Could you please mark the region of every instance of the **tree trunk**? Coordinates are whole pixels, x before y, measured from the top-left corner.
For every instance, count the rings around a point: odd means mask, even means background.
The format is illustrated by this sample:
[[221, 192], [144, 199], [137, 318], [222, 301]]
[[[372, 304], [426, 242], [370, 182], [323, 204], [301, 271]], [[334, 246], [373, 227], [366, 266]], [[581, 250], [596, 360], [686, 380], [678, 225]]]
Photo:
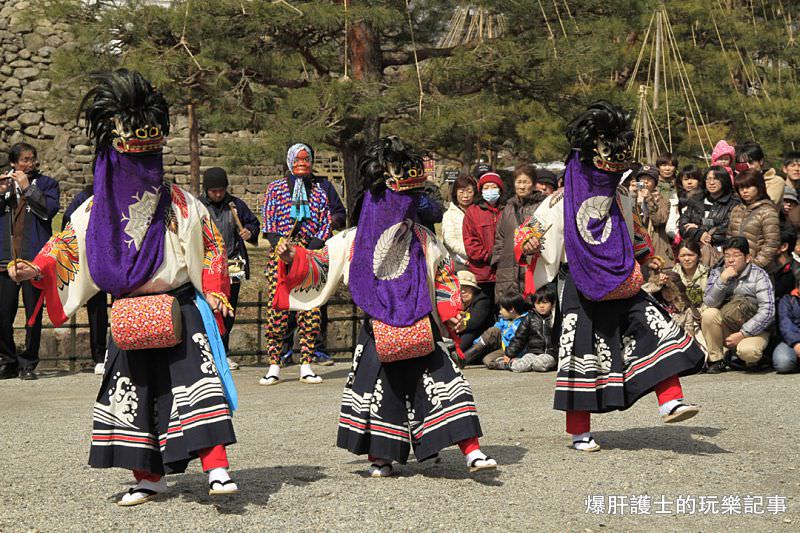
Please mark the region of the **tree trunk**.
[[[353, 210], [359, 197], [368, 184], [361, 183], [358, 174], [358, 165], [368, 145], [376, 141], [380, 135], [380, 119], [375, 116], [350, 120], [339, 134], [339, 147], [343, 156], [345, 183], [345, 202], [348, 213], [348, 225], [353, 225], [357, 223], [353, 216]], [[379, 37], [373, 28], [364, 21], [353, 23], [348, 32], [348, 54], [354, 83], [379, 81], [382, 76], [382, 61]]]
[[199, 131], [197, 123], [196, 113], [194, 104], [189, 103], [187, 107], [189, 134], [190, 170], [190, 188], [193, 195], [198, 196], [200, 192], [200, 158]]

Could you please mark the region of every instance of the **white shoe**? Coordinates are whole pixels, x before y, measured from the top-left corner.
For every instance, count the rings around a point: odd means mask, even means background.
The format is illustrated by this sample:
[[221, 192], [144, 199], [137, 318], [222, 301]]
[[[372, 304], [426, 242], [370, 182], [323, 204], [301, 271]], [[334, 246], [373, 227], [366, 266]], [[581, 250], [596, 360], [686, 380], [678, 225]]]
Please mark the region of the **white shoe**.
[[97, 363], [94, 368], [94, 374], [97, 375], [104, 375], [105, 368], [104, 363]]
[[164, 492], [167, 488], [166, 480], [163, 476], [158, 482], [153, 482], [145, 480], [138, 482], [136, 486], [130, 489], [116, 504], [120, 506], [134, 506], [143, 504], [155, 498], [160, 493]]
[[238, 370], [240, 365], [228, 357], [227, 360], [228, 365], [230, 370]]

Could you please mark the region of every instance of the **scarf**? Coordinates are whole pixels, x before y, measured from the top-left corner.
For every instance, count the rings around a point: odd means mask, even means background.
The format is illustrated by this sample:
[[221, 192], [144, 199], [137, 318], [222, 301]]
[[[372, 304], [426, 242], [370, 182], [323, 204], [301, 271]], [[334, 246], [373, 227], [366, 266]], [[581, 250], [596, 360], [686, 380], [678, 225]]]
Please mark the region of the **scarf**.
[[86, 235], [86, 248], [88, 267], [93, 281], [101, 290], [117, 297], [130, 293], [153, 277], [163, 261], [164, 253], [165, 215], [171, 201], [169, 188], [163, 181], [162, 153], [147, 155], [124, 155], [109, 147], [98, 153], [94, 171], [94, 198]]
[[616, 200], [616, 189], [622, 174], [602, 171], [580, 161], [579, 151], [573, 151], [567, 162], [564, 195], [564, 227], [566, 252], [571, 274], [578, 289], [586, 298], [597, 302], [624, 283], [633, 271], [635, 260], [633, 246], [619, 204]]
[[305, 182], [303, 178], [292, 175], [294, 182], [290, 211], [290, 216], [293, 221], [298, 222], [311, 218], [311, 214]]
[[400, 327], [410, 326], [433, 312], [431, 298], [428, 286], [426, 262], [423, 247], [414, 230], [417, 203], [415, 195], [386, 190], [381, 196], [373, 196], [370, 191], [366, 191], [357, 228], [349, 274], [351, 294], [354, 302], [370, 316], [391, 326]]

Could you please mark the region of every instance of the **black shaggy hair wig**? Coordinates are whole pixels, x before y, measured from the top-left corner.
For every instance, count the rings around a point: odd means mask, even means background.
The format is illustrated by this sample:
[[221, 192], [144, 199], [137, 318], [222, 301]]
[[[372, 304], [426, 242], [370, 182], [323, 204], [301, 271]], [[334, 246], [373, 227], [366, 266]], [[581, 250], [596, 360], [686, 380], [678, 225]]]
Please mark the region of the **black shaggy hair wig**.
[[364, 191], [369, 190], [374, 195], [381, 195], [387, 189], [386, 182], [388, 170], [391, 166], [397, 171], [402, 169], [404, 173], [413, 168], [423, 169], [423, 156], [412, 149], [413, 148], [394, 135], [382, 138], [369, 146], [364, 157], [358, 166], [359, 190], [358, 197], [355, 203], [352, 220], [357, 221], [360, 214]]
[[115, 128], [114, 117], [119, 118], [126, 129], [133, 131], [146, 125], [159, 127], [165, 137], [169, 132], [169, 106], [161, 93], [153, 88], [149, 81], [137, 71], [119, 69], [112, 72], [94, 74], [90, 76], [97, 84], [89, 90], [81, 102], [78, 116], [85, 114], [87, 133], [94, 141], [96, 149], [110, 146], [115, 136], [112, 132]]
[[566, 135], [571, 147], [580, 151], [582, 160], [587, 163], [591, 163], [594, 156], [597, 141], [601, 140], [610, 151], [610, 155], [607, 159], [614, 161], [616, 155], [626, 152], [634, 140], [634, 134], [631, 127], [631, 118], [630, 114], [608, 102], [600, 100], [590, 105], [587, 110], [579, 115], [567, 126]]

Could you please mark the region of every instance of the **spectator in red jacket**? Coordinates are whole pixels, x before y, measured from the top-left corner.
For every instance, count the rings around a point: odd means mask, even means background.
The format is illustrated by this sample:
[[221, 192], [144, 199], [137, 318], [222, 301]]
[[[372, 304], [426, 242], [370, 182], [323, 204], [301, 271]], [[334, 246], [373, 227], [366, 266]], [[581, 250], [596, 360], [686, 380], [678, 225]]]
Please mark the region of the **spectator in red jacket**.
[[505, 188], [502, 180], [499, 175], [493, 172], [487, 172], [482, 175], [478, 182], [478, 189], [480, 197], [476, 203], [468, 208], [465, 214], [463, 225], [463, 231], [464, 243], [468, 258], [468, 268], [475, 276], [482, 292], [491, 298], [493, 307], [494, 287], [496, 279], [496, 271], [491, 262], [497, 224], [504, 206], [500, 199]]

